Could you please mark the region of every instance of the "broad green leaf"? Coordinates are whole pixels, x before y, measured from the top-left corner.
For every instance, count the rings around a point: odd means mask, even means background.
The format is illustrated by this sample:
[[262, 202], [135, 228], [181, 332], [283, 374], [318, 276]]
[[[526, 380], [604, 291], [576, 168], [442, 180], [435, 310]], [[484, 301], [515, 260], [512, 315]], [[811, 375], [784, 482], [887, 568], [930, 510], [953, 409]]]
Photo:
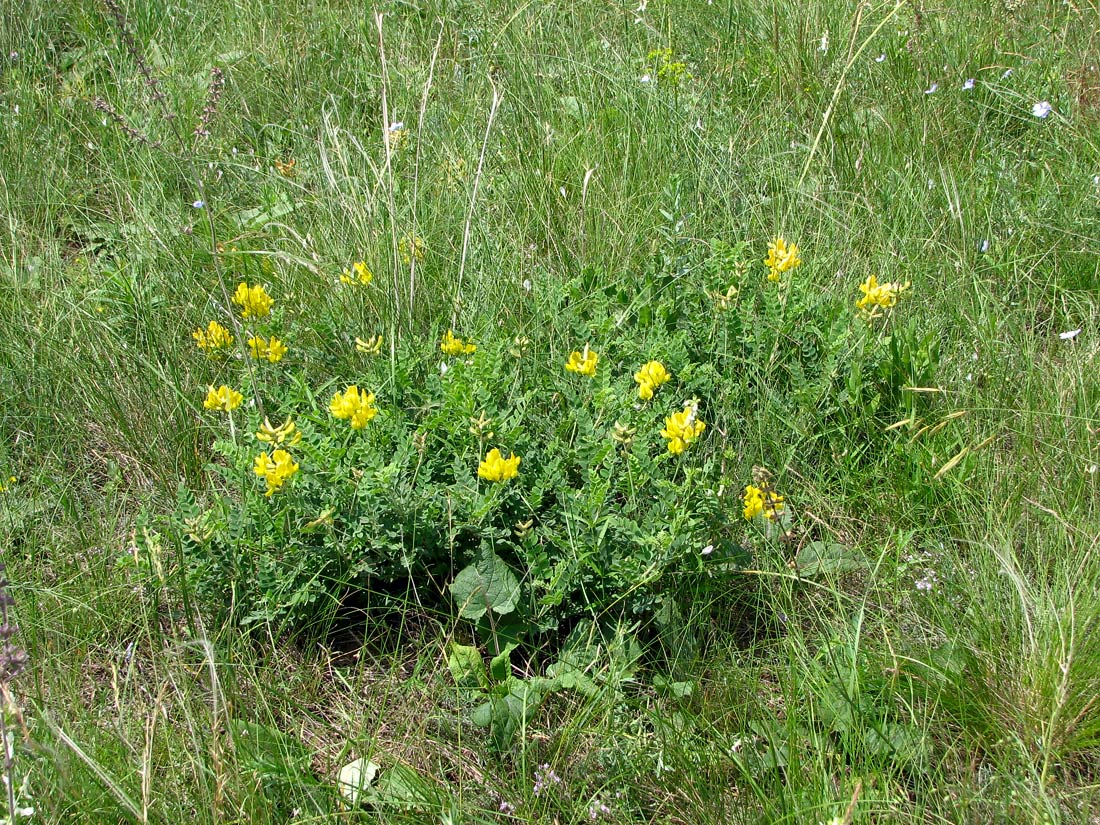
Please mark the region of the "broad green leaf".
[[458, 687], [476, 689], [487, 689], [489, 684], [481, 654], [475, 646], [462, 645], [452, 642], [447, 662], [451, 675]]
[[814, 577], [820, 575], [833, 575], [866, 568], [866, 560], [858, 551], [841, 544], [830, 542], [815, 541], [807, 544], [799, 551], [794, 563], [798, 574], [805, 577]]
[[499, 682], [503, 682], [509, 677], [511, 670], [510, 654], [518, 645], [509, 642], [501, 652], [491, 660], [490, 667], [490, 672], [493, 680]]
[[339, 791], [350, 804], [354, 806], [358, 801], [363, 791], [371, 786], [378, 773], [380, 766], [366, 758], [360, 758], [344, 766], [338, 774], [337, 786]]
[[363, 794], [363, 800], [373, 805], [406, 810], [425, 808], [429, 806], [434, 795], [432, 785], [413, 769], [403, 764], [397, 764], [383, 772], [375, 784]]
[[493, 553], [487, 553], [476, 564], [470, 565], [460, 572], [450, 586], [452, 596], [459, 608], [459, 615], [475, 621], [491, 610], [499, 614], [507, 614], [515, 609], [519, 596], [520, 584], [515, 575], [505, 562]]

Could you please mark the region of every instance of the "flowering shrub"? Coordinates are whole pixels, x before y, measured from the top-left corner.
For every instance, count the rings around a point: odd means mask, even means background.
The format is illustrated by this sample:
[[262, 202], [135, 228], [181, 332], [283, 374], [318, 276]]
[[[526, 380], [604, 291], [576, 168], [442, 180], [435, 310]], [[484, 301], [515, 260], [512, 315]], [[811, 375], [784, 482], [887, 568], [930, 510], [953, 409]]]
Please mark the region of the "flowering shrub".
[[[846, 297], [824, 298], [801, 278], [788, 283], [778, 297], [752, 268], [748, 245], [713, 243], [704, 249], [666, 249], [636, 295], [599, 290], [595, 272], [548, 293], [543, 315], [562, 325], [538, 331], [538, 339], [484, 331], [477, 345], [447, 329], [441, 337], [397, 340], [383, 356], [381, 335], [347, 339], [357, 371], [355, 384], [304, 376], [260, 385], [254, 397], [265, 406], [242, 408], [243, 394], [210, 386], [206, 406], [229, 413], [229, 432], [218, 439], [210, 471], [222, 479], [223, 495], [202, 503], [182, 491], [175, 525], [198, 590], [241, 622], [306, 628], [362, 589], [411, 593], [422, 603], [446, 603], [462, 617], [498, 629], [505, 616], [518, 636], [568, 629], [582, 618], [651, 617], [668, 626], [707, 581], [735, 570], [757, 538], [793, 528], [797, 513], [774, 489], [771, 475], [747, 478], [737, 434], [762, 397], [787, 403], [777, 427], [835, 426], [831, 416], [867, 416], [887, 402], [886, 384], [915, 377], [899, 354], [888, 368], [882, 352], [911, 352], [898, 342], [883, 348], [875, 338], [893, 330], [889, 314], [881, 326], [862, 323]], [[262, 287], [241, 284], [233, 300], [250, 319], [269, 313], [274, 301]], [[803, 264], [799, 248], [778, 238], [768, 249], [768, 272], [786, 273]], [[881, 312], [890, 313], [902, 288], [869, 279], [864, 285]], [[287, 348], [278, 337], [255, 335], [248, 341], [254, 355], [276, 362]], [[611, 324], [619, 306], [638, 305], [644, 308], [630, 325]], [[699, 273], [671, 290], [669, 271]], [[561, 352], [559, 341], [588, 340], [583, 349]], [[350, 279], [363, 288], [376, 289], [357, 269]], [[203, 341], [223, 339], [208, 325]], [[584, 295], [583, 313], [566, 310]], [[294, 344], [293, 328], [279, 330]]]

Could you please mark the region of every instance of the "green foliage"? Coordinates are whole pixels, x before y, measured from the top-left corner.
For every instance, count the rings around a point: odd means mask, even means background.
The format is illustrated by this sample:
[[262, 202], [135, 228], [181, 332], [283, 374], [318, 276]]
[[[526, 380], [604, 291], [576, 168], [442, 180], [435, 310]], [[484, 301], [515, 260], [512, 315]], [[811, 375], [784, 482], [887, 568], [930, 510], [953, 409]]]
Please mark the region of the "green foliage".
[[[373, 10], [343, 4], [26, 2], [0, 24], [0, 329], [0, 533], [29, 673], [5, 686], [20, 794], [48, 821], [472, 821], [1085, 822], [1096, 815], [1097, 562], [1090, 536], [1100, 533], [1095, 268], [1098, 252], [1095, 32], [1081, 3], [844, 4], [838, 3], [384, 3]], [[254, 471], [263, 420], [296, 422], [302, 441], [280, 446], [299, 469], [262, 480]], [[329, 413], [329, 398], [352, 383], [376, 394], [377, 416], [358, 431]], [[350, 810], [332, 789], [337, 768], [359, 757], [386, 765]], [[230, 298], [238, 283], [263, 284], [277, 300], [272, 315], [241, 324]], [[854, 306], [869, 275], [912, 287], [870, 319]], [[685, 409], [707, 426], [681, 454], [670, 454], [660, 430]], [[802, 264], [769, 281], [765, 247], [778, 234], [799, 245]], [[214, 358], [196, 350], [190, 333], [216, 318], [237, 340]], [[741, 515], [754, 467], [768, 467], [772, 512]], [[492, 483], [477, 474], [491, 449], [522, 458], [516, 477]], [[654, 359], [673, 374], [644, 404], [631, 375]], [[202, 408], [205, 389], [226, 384], [246, 398], [229, 416]], [[564, 372], [565, 360], [588, 344], [600, 357], [595, 378]], [[249, 337], [284, 340], [282, 361], [250, 360]], [[478, 348], [459, 358], [439, 354], [447, 325]], [[371, 284], [341, 284], [339, 273], [360, 260], [375, 274]], [[540, 770], [549, 763], [563, 777], [554, 794], [538, 794]], [[439, 655], [442, 638], [477, 641]]]

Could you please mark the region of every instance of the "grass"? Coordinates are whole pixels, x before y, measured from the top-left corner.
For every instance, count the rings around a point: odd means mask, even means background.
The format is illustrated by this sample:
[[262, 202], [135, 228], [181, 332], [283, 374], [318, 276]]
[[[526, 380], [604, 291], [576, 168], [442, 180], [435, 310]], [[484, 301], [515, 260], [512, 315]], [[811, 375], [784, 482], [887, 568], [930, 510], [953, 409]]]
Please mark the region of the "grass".
[[[150, 3], [120, 7], [130, 46], [108, 8], [89, 2], [11, 6], [0, 29], [0, 330], [0, 534], [27, 671], [9, 682], [14, 781], [40, 821], [879, 823], [1100, 823], [1100, 589], [1100, 385], [1099, 381], [1100, 87], [1095, 3], [872, 4], [753, 2], [611, 4], [388, 3], [371, 10], [333, 2], [236, 4], [222, 0], [191, 9]], [[208, 469], [226, 429], [201, 408], [206, 385], [234, 382], [271, 414], [366, 377], [354, 337], [385, 336], [374, 385], [455, 443], [499, 388], [437, 396], [440, 335], [450, 327], [502, 353], [517, 335], [532, 340], [508, 390], [529, 407], [494, 419], [524, 446], [521, 476], [585, 448], [584, 429], [554, 429], [560, 364], [587, 339], [621, 372], [656, 345], [688, 393], [703, 396], [708, 431], [684, 460], [736, 515], [753, 465], [770, 467], [791, 511], [791, 541], [738, 525], [730, 540], [754, 559], [730, 572], [668, 580], [684, 607], [623, 616], [592, 664], [593, 690], [552, 693], [498, 754], [446, 665], [452, 641], [496, 652], [447, 601], [445, 579], [349, 592], [296, 635], [262, 623], [244, 632], [195, 589], [181, 542], [162, 526], [183, 486], [204, 501], [245, 489]], [[291, 353], [278, 366], [201, 358], [189, 334], [217, 314], [239, 280], [263, 281], [277, 298]], [[869, 275], [911, 285], [870, 336], [850, 331], [858, 284]], [[761, 261], [778, 234], [803, 250], [789, 302], [768, 300]], [[597, 494], [553, 520], [581, 556], [591, 535], [617, 535]], [[382, 765], [378, 800], [353, 809], [335, 791], [339, 768], [363, 756]], [[807, 577], [793, 564], [812, 537], [857, 552], [866, 564]], [[706, 303], [707, 278], [731, 277], [711, 239], [731, 244], [741, 290], [728, 314]], [[513, 676], [544, 674], [569, 627], [512, 656]], [[375, 280], [359, 293], [333, 288], [342, 266], [368, 260]], [[206, 137], [195, 138], [215, 65], [227, 79]], [[418, 236], [428, 252], [414, 267], [402, 262], [401, 240]], [[384, 129], [400, 120], [409, 133], [387, 154]], [[848, 372], [854, 362], [884, 365], [873, 375]], [[623, 640], [649, 640], [640, 659]]]

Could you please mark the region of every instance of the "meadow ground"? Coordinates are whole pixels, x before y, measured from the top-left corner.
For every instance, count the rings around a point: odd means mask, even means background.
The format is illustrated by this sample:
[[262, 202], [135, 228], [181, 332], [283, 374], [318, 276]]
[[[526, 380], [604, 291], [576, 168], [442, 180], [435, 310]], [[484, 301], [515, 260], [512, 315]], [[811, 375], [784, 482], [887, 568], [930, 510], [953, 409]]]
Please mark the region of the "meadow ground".
[[745, 0], [526, 3], [418, 2], [29, 2], [4, 4], [0, 29], [0, 515], [6, 816], [49, 822], [1100, 823], [1100, 14], [1095, 2], [840, 3]]

